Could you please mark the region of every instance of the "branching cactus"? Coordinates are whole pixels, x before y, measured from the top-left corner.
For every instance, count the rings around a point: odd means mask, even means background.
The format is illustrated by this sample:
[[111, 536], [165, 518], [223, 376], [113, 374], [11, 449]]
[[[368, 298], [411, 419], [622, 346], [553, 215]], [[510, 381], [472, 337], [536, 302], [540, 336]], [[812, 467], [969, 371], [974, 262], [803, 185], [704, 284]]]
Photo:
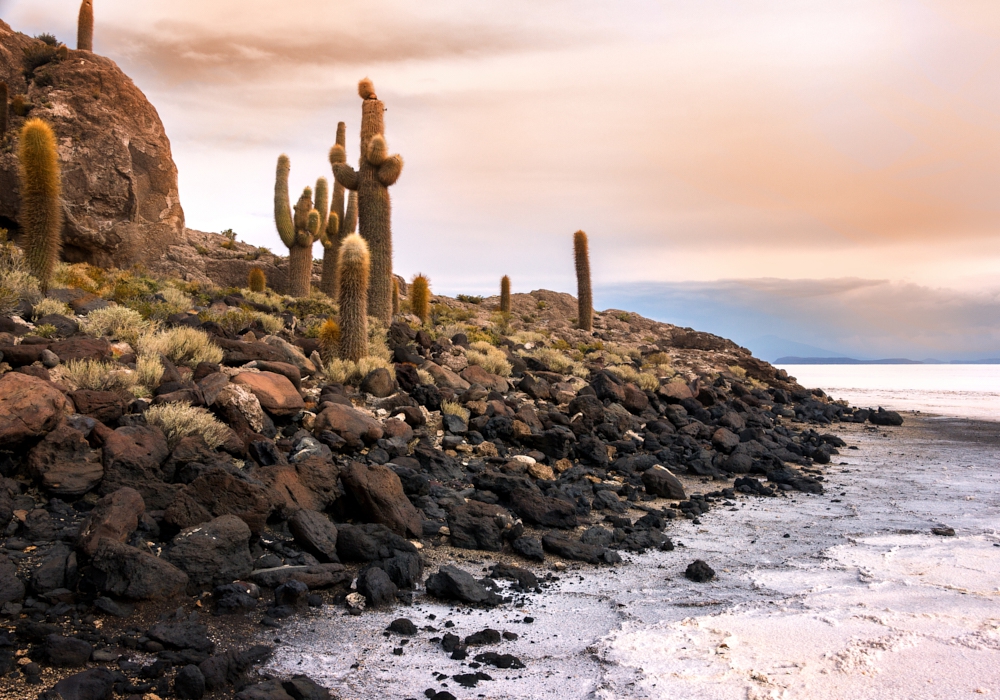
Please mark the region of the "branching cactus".
[[320, 229], [321, 216], [312, 206], [312, 190], [307, 186], [295, 206], [294, 217], [289, 203], [288, 184], [290, 169], [290, 162], [287, 156], [283, 154], [279, 158], [277, 163], [274, 204], [276, 226], [282, 241], [289, 249], [289, 294], [296, 297], [308, 297], [310, 292], [312, 269], [312, 248]]
[[574, 234], [574, 254], [578, 288], [578, 327], [585, 331], [591, 331], [593, 313], [589, 258], [588, 237], [581, 229]]
[[[348, 196], [345, 210], [345, 188], [341, 182], [335, 181], [327, 225], [320, 231], [324, 252], [321, 286], [322, 291], [335, 299], [337, 298], [337, 263], [340, 246], [346, 236], [356, 231], [358, 218], [357, 191], [352, 191]], [[344, 122], [338, 122], [335, 148], [345, 148], [346, 140], [346, 128]]]
[[356, 362], [367, 356], [368, 349], [367, 304], [370, 273], [370, 256], [367, 244], [358, 234], [351, 234], [345, 238], [341, 246], [339, 258], [339, 283], [340, 333], [339, 351], [341, 358]]
[[500, 309], [501, 313], [510, 314], [511, 312], [510, 281], [509, 276], [504, 275], [501, 280]]
[[430, 295], [429, 278], [422, 274], [418, 274], [414, 278], [411, 284], [410, 295], [411, 305], [413, 314], [419, 317], [421, 321], [426, 323], [430, 314]]
[[387, 323], [391, 321], [392, 259], [391, 204], [388, 188], [396, 182], [402, 170], [403, 160], [399, 155], [389, 155], [384, 135], [384, 104], [377, 98], [371, 81], [366, 78], [359, 83], [359, 94], [363, 100], [362, 113], [360, 168], [356, 170], [347, 164], [345, 149], [338, 144], [331, 149], [330, 160], [337, 183], [349, 190], [357, 191], [360, 235], [368, 242], [371, 255], [371, 280], [369, 290], [369, 314]]
[[94, 15], [92, 0], [82, 0], [78, 18], [78, 30], [77, 49], [83, 51], [93, 52]]
[[30, 119], [22, 126], [18, 154], [22, 206], [18, 218], [24, 232], [24, 253], [31, 272], [39, 281], [42, 291], [46, 292], [53, 271], [59, 260], [62, 244], [62, 231], [61, 178], [55, 134], [47, 123], [40, 119]]

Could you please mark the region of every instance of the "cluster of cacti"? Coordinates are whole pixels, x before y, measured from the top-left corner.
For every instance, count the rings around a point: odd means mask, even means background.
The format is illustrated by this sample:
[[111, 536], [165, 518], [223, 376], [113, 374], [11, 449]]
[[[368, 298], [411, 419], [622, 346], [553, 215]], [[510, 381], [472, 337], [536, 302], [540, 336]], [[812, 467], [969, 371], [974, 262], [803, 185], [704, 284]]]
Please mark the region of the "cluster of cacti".
[[411, 311], [415, 315], [423, 322], [427, 321], [430, 314], [430, 295], [429, 280], [424, 274], [417, 274], [411, 283], [410, 292]]
[[7, 83], [0, 81], [0, 140], [6, 134], [9, 120], [9, 91]]
[[260, 267], [253, 267], [248, 274], [248, 288], [253, 292], [260, 293], [265, 291], [267, 282], [265, 273]]
[[578, 326], [582, 331], [592, 331], [592, 318], [593, 314], [588, 243], [587, 235], [581, 230], [574, 233], [574, 255], [578, 288]]
[[24, 233], [24, 253], [31, 273], [39, 280], [42, 291], [46, 291], [53, 271], [59, 259], [62, 243], [62, 229], [61, 180], [55, 135], [47, 123], [39, 119], [31, 119], [22, 126], [18, 152], [21, 195], [19, 222]]
[[370, 269], [370, 255], [367, 243], [357, 234], [351, 234], [342, 241], [338, 263], [340, 323], [341, 328], [339, 351], [341, 358], [356, 362], [366, 356], [368, 351], [368, 296]]
[[[323, 267], [320, 287], [323, 292], [335, 299], [337, 298], [337, 261], [341, 243], [346, 236], [355, 232], [357, 223], [357, 192], [353, 191], [349, 194], [345, 210], [344, 187], [340, 181], [335, 181], [327, 223], [321, 230], [321, 239], [324, 249]], [[346, 142], [346, 128], [344, 122], [338, 122], [335, 146], [345, 150]]]
[[510, 282], [509, 276], [504, 275], [501, 279], [500, 308], [500, 312], [506, 314], [511, 314]]
[[306, 187], [296, 204], [293, 217], [289, 199], [288, 186], [290, 162], [287, 156], [282, 154], [277, 161], [274, 202], [275, 222], [281, 241], [289, 248], [289, 294], [296, 297], [308, 297], [310, 292], [312, 269], [312, 248], [320, 229], [321, 215], [313, 206], [311, 189]]
[[77, 49], [83, 51], [93, 52], [93, 46], [94, 17], [92, 0], [82, 0], [78, 18], [78, 26]]
[[368, 242], [371, 254], [371, 278], [369, 290], [369, 311], [371, 315], [388, 323], [392, 313], [392, 253], [391, 204], [388, 188], [396, 182], [402, 170], [403, 161], [399, 155], [389, 155], [384, 135], [384, 105], [376, 96], [372, 83], [366, 78], [359, 83], [359, 94], [363, 100], [362, 115], [360, 168], [356, 171], [347, 163], [345, 148], [338, 144], [331, 149], [330, 160], [337, 183], [352, 191], [357, 191], [360, 235]]

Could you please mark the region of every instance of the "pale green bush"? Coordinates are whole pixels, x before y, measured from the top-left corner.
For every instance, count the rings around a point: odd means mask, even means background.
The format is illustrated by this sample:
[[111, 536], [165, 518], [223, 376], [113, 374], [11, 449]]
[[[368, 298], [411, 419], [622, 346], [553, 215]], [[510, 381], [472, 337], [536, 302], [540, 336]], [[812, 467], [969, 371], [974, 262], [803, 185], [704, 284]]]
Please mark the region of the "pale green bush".
[[370, 371], [379, 368], [386, 368], [395, 380], [395, 369], [393, 363], [386, 359], [370, 356], [363, 358], [357, 362], [341, 359], [333, 359], [324, 367], [327, 378], [332, 382], [357, 386]]
[[48, 315], [53, 314], [57, 314], [69, 317], [74, 315], [68, 305], [55, 299], [48, 298], [44, 298], [34, 305], [32, 309], [32, 320], [35, 321]]
[[156, 325], [144, 319], [139, 312], [124, 306], [110, 306], [105, 308], [92, 311], [84, 318], [81, 324], [83, 331], [96, 337], [106, 336], [129, 343], [134, 347], [140, 335], [151, 332]]
[[480, 366], [489, 373], [505, 377], [511, 376], [512, 367], [503, 351], [487, 342], [483, 341], [478, 341], [470, 344], [470, 348], [465, 355], [470, 365]]
[[214, 344], [206, 333], [198, 329], [183, 326], [143, 335], [137, 341], [139, 354], [163, 355], [176, 364], [193, 367], [202, 362], [220, 363], [224, 354], [221, 348]]
[[200, 435], [211, 448], [215, 449], [225, 442], [230, 430], [227, 426], [219, 421], [207, 409], [192, 406], [184, 401], [151, 406], [144, 414], [147, 425], [160, 427], [166, 437], [169, 449], [173, 449], [185, 436]]
[[537, 360], [546, 366], [552, 371], [563, 374], [571, 374], [578, 377], [587, 378], [589, 373], [585, 366], [581, 363], [572, 359], [561, 351], [551, 348], [539, 348], [528, 351], [520, 351], [521, 357], [531, 357]]
[[62, 381], [72, 390], [80, 390], [113, 391], [130, 392], [137, 383], [137, 377], [136, 373], [118, 364], [87, 359], [85, 360], [74, 360], [60, 366], [57, 371]]

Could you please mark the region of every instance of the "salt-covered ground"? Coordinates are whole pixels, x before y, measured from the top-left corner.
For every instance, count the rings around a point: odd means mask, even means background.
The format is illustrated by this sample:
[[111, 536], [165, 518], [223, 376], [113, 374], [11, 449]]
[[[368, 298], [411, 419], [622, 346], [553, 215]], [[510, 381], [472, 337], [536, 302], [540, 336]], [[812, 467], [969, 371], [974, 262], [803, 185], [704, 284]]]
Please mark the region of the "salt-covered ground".
[[[860, 450], [846, 450], [827, 468], [826, 495], [763, 499], [740, 497], [735, 508], [716, 508], [697, 524], [676, 520], [668, 532], [678, 545], [675, 551], [629, 556], [626, 565], [598, 570], [571, 566], [547, 592], [530, 596], [523, 605], [486, 611], [453, 608], [420, 596], [413, 607], [349, 617], [333, 607], [278, 631], [278, 652], [269, 669], [282, 674], [304, 672], [333, 688], [341, 698], [423, 698], [425, 689], [447, 690], [458, 698], [634, 698], [707, 699], [808, 698], [949, 699], [1000, 694], [1000, 424], [908, 416], [906, 427], [888, 430], [839, 425], [837, 431]], [[518, 671], [478, 668], [493, 678], [468, 689], [450, 677], [475, 671], [464, 662], [451, 660], [430, 638], [450, 631], [463, 637], [486, 627], [518, 633], [519, 638], [488, 649], [518, 656], [527, 667]], [[386, 638], [381, 631], [399, 615], [439, 631], [423, 631], [395, 655], [399, 637]], [[696, 585], [682, 576], [688, 562], [703, 558], [719, 572], [714, 582]], [[491, 561], [473, 557], [458, 564], [480, 576]], [[931, 535], [932, 526], [953, 526], [956, 538]]]

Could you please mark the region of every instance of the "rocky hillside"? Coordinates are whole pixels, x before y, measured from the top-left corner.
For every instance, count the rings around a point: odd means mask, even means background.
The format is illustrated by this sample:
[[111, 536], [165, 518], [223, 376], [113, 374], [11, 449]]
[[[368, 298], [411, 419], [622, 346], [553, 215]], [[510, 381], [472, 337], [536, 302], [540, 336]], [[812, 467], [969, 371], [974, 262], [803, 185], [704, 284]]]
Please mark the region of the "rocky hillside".
[[[0, 319], [0, 543], [0, 613], [9, 630], [0, 653], [0, 683], [24, 698], [30, 685], [55, 688], [64, 700], [81, 697], [85, 686], [170, 697], [231, 697], [232, 687], [252, 686], [237, 697], [328, 697], [303, 678], [253, 685], [247, 670], [271, 652], [245, 643], [260, 628], [313, 606], [338, 605], [355, 614], [424, 593], [465, 604], [506, 605], [509, 585], [522, 594], [538, 583], [530, 567], [569, 561], [613, 566], [620, 550], [670, 549], [671, 522], [696, 518], [727, 498], [772, 497], [793, 489], [822, 493], [822, 467], [844, 442], [816, 429], [840, 421], [895, 422], [898, 415], [854, 410], [807, 389], [727, 340], [615, 310], [596, 313], [592, 334], [573, 328], [574, 298], [545, 290], [514, 296], [511, 315], [498, 314], [496, 299], [436, 297], [426, 324], [403, 311], [389, 328], [372, 328], [369, 358], [357, 364], [336, 359], [335, 340], [321, 330], [337, 308], [320, 294], [304, 300], [77, 265], [59, 267], [53, 290]], [[481, 581], [449, 563], [427, 577], [430, 561], [450, 562], [454, 549], [483, 550], [508, 562]], [[157, 621], [149, 615], [161, 606], [180, 611]], [[318, 695], [293, 694], [294, 682]]]

